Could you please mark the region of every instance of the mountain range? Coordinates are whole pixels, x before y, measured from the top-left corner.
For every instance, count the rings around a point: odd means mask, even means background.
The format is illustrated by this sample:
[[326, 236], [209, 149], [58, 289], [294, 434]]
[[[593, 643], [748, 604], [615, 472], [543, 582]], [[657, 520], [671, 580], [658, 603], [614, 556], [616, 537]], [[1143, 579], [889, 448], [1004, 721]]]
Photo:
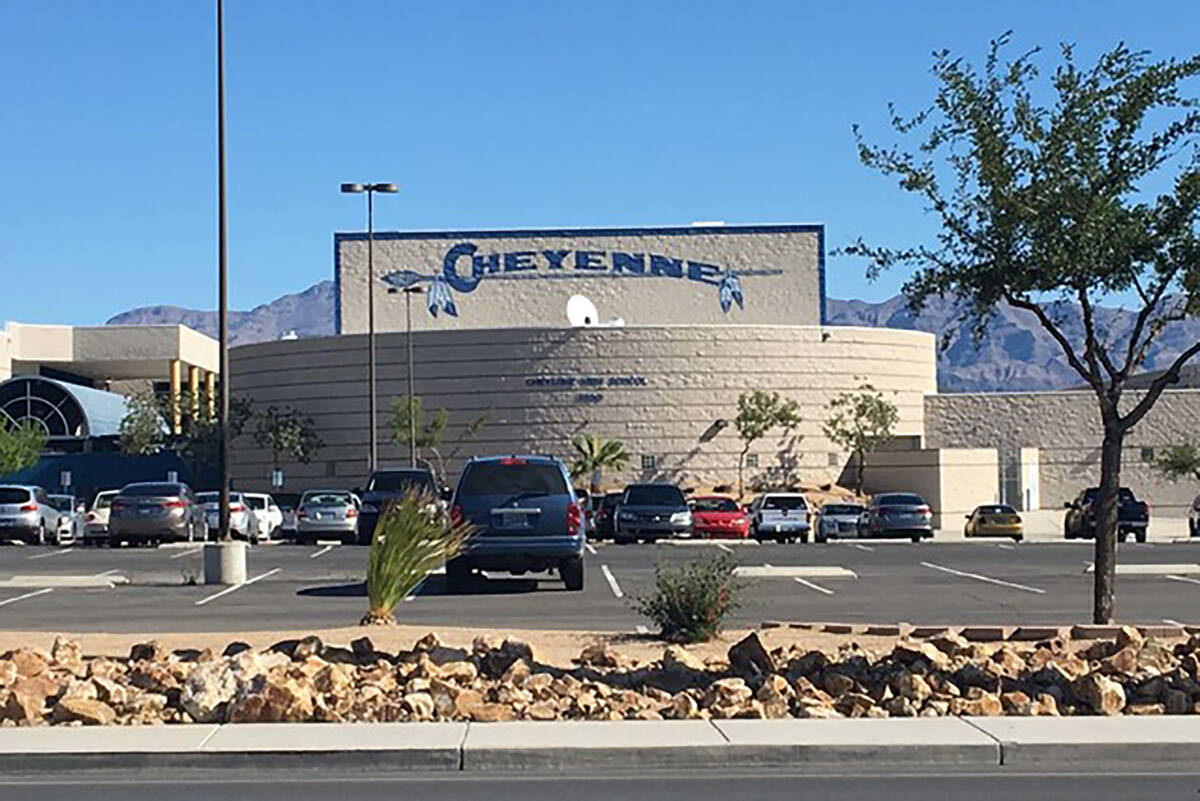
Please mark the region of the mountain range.
[[[962, 303], [957, 300], [933, 299], [916, 317], [900, 295], [881, 302], [828, 299], [826, 310], [829, 324], [920, 330], [933, 333], [939, 337], [938, 372], [940, 392], [1035, 391], [1080, 386], [1082, 380], [1067, 363], [1058, 346], [1031, 313], [1006, 306], [999, 306], [977, 343], [973, 337], [970, 324], [961, 321]], [[289, 294], [247, 311], [230, 311], [230, 339], [232, 346], [274, 340], [291, 333], [303, 338], [333, 335], [334, 289], [332, 280], [324, 280], [299, 293]], [[110, 325], [182, 324], [215, 337], [217, 325], [216, 313], [171, 306], [147, 306], [120, 313], [106, 322]], [[1164, 369], [1178, 352], [1200, 339], [1200, 320], [1193, 319], [1168, 326], [1148, 353], [1144, 370]], [[1095, 316], [1110, 340], [1118, 347], [1127, 339], [1134, 321], [1134, 313], [1117, 308], [1100, 308]], [[1050, 311], [1072, 343], [1081, 341], [1083, 328], [1078, 306], [1059, 302]]]

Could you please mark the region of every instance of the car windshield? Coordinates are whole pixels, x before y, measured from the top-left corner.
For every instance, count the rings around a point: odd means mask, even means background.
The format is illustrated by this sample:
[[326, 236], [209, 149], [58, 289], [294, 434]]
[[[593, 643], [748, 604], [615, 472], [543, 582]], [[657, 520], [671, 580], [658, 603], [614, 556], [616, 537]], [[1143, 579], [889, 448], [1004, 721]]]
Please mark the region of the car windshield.
[[[610, 509], [615, 508], [619, 505], [623, 495], [622, 493], [611, 493], [604, 496], [602, 503], [602, 508]], [[1200, 499], [1198, 499], [1198, 505], [1200, 505]]]
[[366, 488], [366, 492], [392, 492], [405, 493], [412, 489], [428, 492], [434, 492], [434, 483], [430, 474], [425, 471], [386, 471], [373, 474], [370, 479]]
[[978, 507], [977, 512], [980, 514], [1016, 514], [1016, 510], [1012, 507], [1007, 505], [985, 505]]
[[130, 485], [122, 489], [120, 495], [127, 497], [173, 497], [181, 495], [181, 485], [168, 483], [147, 483]]
[[822, 507], [822, 513], [829, 516], [854, 515], [859, 515], [862, 511], [862, 507], [855, 505], [844, 505], [833, 504]]
[[343, 492], [320, 492], [306, 495], [303, 500], [303, 505], [320, 506], [332, 506], [347, 505], [351, 504], [351, 494]]
[[903, 506], [921, 506], [926, 505], [924, 500], [920, 496], [913, 494], [907, 494], [897, 493], [878, 496], [876, 500], [878, 506], [892, 505]]
[[694, 511], [701, 512], [736, 512], [740, 509], [732, 499], [724, 498], [709, 498], [702, 497], [694, 499], [693, 505]]
[[30, 491], [25, 489], [17, 488], [0, 488], [0, 504], [11, 504], [24, 503], [30, 500]]
[[261, 496], [256, 497], [254, 496], [246, 496], [246, 503], [251, 509], [258, 510], [262, 510], [266, 509], [267, 503], [266, 498]]
[[686, 504], [682, 491], [677, 487], [666, 485], [654, 485], [652, 486], [635, 486], [627, 488], [624, 499], [624, 504], [638, 506], [682, 506]]
[[561, 471], [556, 465], [543, 462], [534, 463], [516, 460], [471, 463], [466, 469], [460, 494], [467, 495], [503, 495], [507, 496], [522, 495], [534, 496], [539, 495], [566, 494], [568, 490], [566, 481]]
[[764, 500], [762, 508], [772, 510], [789, 510], [807, 509], [807, 504], [804, 496], [767, 496]]
[[116, 496], [116, 493], [105, 493], [97, 496], [95, 503], [95, 508], [102, 509], [110, 508], [114, 497]]
[[51, 495], [49, 496], [50, 505], [59, 511], [72, 511], [74, 508], [74, 500], [71, 496]]

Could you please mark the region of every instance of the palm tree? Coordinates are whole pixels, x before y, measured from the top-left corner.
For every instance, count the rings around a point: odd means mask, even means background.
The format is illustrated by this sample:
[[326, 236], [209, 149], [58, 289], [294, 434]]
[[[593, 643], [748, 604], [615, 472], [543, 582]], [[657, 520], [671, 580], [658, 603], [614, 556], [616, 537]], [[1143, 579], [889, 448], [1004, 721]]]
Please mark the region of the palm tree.
[[608, 440], [592, 435], [581, 435], [571, 440], [577, 454], [571, 468], [572, 479], [590, 475], [590, 488], [593, 493], [598, 492], [603, 471], [610, 468], [620, 470], [628, 464], [630, 457], [625, 450], [622, 442], [614, 439]]

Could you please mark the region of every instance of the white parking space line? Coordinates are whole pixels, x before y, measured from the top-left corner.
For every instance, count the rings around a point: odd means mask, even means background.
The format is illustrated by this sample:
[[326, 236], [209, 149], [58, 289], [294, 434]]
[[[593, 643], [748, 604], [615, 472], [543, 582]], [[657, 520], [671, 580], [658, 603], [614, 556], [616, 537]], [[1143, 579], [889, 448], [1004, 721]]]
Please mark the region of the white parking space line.
[[1200, 584], [1200, 579], [1176, 575], [1166, 575], [1165, 578], [1169, 580], [1196, 584]]
[[[1168, 575], [1168, 577], [1177, 576], [1183, 574], [1195, 574], [1200, 573], [1200, 564], [1182, 563], [1174, 564], [1116, 564], [1116, 574], [1121, 575]], [[1085, 573], [1093, 573], [1095, 569], [1094, 563], [1088, 561]]]
[[758, 566], [740, 566], [734, 569], [734, 575], [741, 577], [766, 578], [814, 577], [825, 578], [857, 578], [857, 574], [852, 570], [839, 566], [816, 565], [782, 566], [777, 567], [769, 564]]
[[193, 548], [195, 549], [181, 551], [170, 556], [169, 559], [173, 560], [197, 554], [202, 552], [203, 548]]
[[58, 550], [29, 556], [28, 559], [33, 560], [47, 558], [66, 554], [72, 552], [74, 548], [65, 548], [67, 549]]
[[596, 555], [597, 551], [591, 543], [585, 543], [585, 548], [589, 554]]
[[243, 587], [248, 586], [270, 576], [280, 572], [281, 568], [275, 568], [271, 570], [247, 580], [245, 583], [231, 586], [214, 594], [196, 601], [194, 605], [201, 606], [235, 591]]
[[319, 557], [333, 550], [337, 546], [333, 545], [326, 545], [320, 549], [310, 554], [309, 557], [310, 559], [314, 559]]
[[722, 543], [717, 543], [717, 547], [723, 551], [730, 554], [734, 553], [733, 549], [726, 545]]
[[636, 634], [649, 634], [650, 632], [648, 627], [640, 624], [635, 627]]
[[997, 585], [1021, 590], [1038, 594], [1044, 594], [1045, 590], [972, 573], [961, 571], [927, 562], [921, 562], [920, 565], [933, 569], [955, 575]]
[[623, 593], [615, 577], [607, 565], [601, 565], [601, 570], [609, 584], [614, 596], [619, 599], [623, 597]]
[[1162, 622], [1168, 625], [1179, 626], [1183, 626], [1184, 624], [1176, 620], [1163, 618]]
[[45, 588], [1, 601], [0, 602], [0, 606], [3, 606], [23, 600], [53, 592], [53, 588]]
[[1007, 544], [998, 544], [996, 547], [1000, 549], [1012, 551], [1015, 550], [1015, 546]]
[[795, 576], [794, 581], [802, 585], [827, 595], [833, 595], [834, 591], [823, 587], [814, 583]]
[[97, 577], [95, 578], [111, 575], [119, 572], [120, 568], [114, 568], [93, 575], [92, 577]]
[[856, 543], [851, 543], [852, 547], [861, 550], [869, 552], [873, 552], [875, 549], [871, 547]]

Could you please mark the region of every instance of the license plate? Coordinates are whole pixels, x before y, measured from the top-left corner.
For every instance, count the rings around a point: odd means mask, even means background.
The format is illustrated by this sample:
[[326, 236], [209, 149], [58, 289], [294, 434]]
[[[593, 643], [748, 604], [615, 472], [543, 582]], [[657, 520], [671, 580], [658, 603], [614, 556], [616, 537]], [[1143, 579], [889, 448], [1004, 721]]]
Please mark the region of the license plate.
[[501, 526], [507, 528], [521, 527], [527, 525], [528, 521], [528, 515], [521, 513], [506, 512], [501, 514]]
[[139, 514], [143, 516], [149, 516], [154, 514], [158, 511], [156, 507], [140, 507], [139, 510]]

